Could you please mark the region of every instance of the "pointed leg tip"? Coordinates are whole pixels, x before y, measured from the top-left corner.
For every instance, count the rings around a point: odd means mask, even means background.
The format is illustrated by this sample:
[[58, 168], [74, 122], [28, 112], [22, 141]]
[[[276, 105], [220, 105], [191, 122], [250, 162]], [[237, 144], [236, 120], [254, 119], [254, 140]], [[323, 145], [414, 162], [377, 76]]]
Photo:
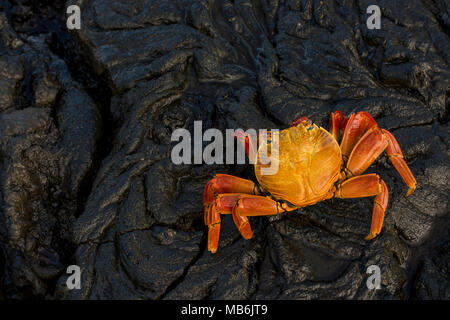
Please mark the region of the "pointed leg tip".
[[253, 236], [253, 234], [251, 230], [249, 233], [242, 233], [243, 238], [246, 240], [248, 240], [252, 238]]
[[208, 234], [207, 245], [208, 249], [211, 253], [215, 253], [217, 250], [219, 245], [220, 227], [220, 223], [216, 223], [208, 226], [209, 229]]
[[208, 241], [208, 251], [209, 251], [213, 254], [217, 252], [218, 246], [213, 244], [212, 241]]
[[243, 224], [239, 230], [244, 239], [248, 240], [252, 238], [253, 234], [250, 224], [248, 222], [244, 224]]
[[210, 254], [215, 254], [217, 252], [217, 248], [211, 248], [207, 249], [212, 253]]
[[409, 187], [408, 191], [406, 192], [405, 197], [409, 197], [413, 192], [414, 194], [415, 189], [415, 185], [414, 187]]
[[370, 232], [369, 235], [368, 235], [363, 239], [367, 241], [374, 239], [377, 235], [374, 233]]

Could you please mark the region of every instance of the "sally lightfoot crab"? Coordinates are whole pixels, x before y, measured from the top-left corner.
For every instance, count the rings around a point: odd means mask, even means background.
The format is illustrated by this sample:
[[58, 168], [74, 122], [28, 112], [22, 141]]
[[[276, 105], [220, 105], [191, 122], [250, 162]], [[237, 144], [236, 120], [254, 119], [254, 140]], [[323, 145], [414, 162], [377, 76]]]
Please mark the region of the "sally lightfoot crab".
[[[273, 157], [270, 161], [278, 161], [278, 170], [276, 174], [266, 175], [261, 174], [261, 168], [268, 166], [261, 161], [263, 157], [261, 150], [265, 150], [266, 156], [270, 153], [271, 137], [270, 132], [264, 139], [260, 136], [258, 141], [252, 141], [251, 137], [243, 133], [234, 135], [243, 144], [248, 156], [251, 149], [255, 150], [254, 167], [258, 183], [226, 174], [218, 174], [205, 184], [203, 197], [204, 207], [204, 220], [208, 228], [208, 250], [215, 254], [218, 247], [220, 234], [221, 214], [231, 214], [237, 228], [245, 239], [250, 239], [253, 233], [247, 217], [252, 216], [274, 215], [314, 204], [325, 199], [335, 198], [354, 198], [375, 196], [370, 232], [364, 239], [369, 240], [377, 236], [381, 231], [388, 202], [388, 190], [384, 181], [376, 174], [362, 174], [384, 150], [408, 187], [407, 197], [415, 191], [416, 181], [405, 161], [398, 143], [389, 131], [379, 128], [375, 120], [366, 111], [353, 114], [347, 119], [340, 110], [331, 114], [331, 133], [313, 123], [304, 116], [293, 122], [292, 126], [279, 132], [277, 157]], [[342, 130], [343, 135], [339, 146], [338, 140]], [[255, 144], [259, 146], [256, 151]]]

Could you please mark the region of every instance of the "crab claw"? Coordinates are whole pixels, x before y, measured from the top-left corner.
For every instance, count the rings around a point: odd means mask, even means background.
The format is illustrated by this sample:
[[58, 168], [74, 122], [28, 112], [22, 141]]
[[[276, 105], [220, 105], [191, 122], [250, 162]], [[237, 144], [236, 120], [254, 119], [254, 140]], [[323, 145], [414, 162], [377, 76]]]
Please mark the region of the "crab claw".
[[291, 127], [295, 126], [300, 123], [306, 120], [308, 120], [308, 118], [304, 116], [302, 117], [301, 117], [292, 122]]
[[255, 142], [250, 135], [246, 134], [243, 130], [240, 129], [235, 131], [232, 135], [241, 145], [244, 149], [249, 159], [254, 159], [256, 156], [257, 149], [256, 148]]

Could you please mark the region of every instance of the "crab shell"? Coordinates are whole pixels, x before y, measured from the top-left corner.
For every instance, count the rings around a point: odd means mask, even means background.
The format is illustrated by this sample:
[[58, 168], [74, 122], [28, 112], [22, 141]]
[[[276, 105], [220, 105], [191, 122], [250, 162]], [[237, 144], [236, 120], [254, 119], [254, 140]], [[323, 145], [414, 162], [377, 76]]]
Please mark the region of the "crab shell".
[[[260, 139], [254, 167], [256, 177], [261, 187], [277, 200], [285, 200], [298, 207], [309, 206], [326, 198], [335, 182], [339, 179], [342, 161], [341, 150], [337, 141], [328, 131], [306, 120], [294, 126], [279, 132], [279, 138], [274, 134], [268, 135], [266, 139]], [[279, 169], [275, 174], [264, 174], [270, 167]], [[278, 144], [278, 153], [276, 146]]]

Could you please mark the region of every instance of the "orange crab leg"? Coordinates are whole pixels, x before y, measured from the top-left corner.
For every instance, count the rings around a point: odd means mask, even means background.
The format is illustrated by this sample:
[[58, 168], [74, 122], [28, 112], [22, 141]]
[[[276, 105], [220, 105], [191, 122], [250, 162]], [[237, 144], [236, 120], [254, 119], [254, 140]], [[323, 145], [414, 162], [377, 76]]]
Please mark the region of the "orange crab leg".
[[337, 188], [335, 193], [335, 197], [340, 198], [356, 198], [374, 196], [380, 193], [381, 189], [380, 190], [379, 176], [376, 174], [368, 174], [364, 175], [353, 177], [340, 183]]
[[218, 174], [206, 183], [203, 194], [204, 212], [204, 223], [209, 227], [208, 236], [208, 247], [210, 251], [217, 250], [220, 232], [220, 214], [232, 214], [231, 209], [233, 206], [236, 199], [230, 205], [229, 198], [222, 196], [224, 195], [231, 194], [230, 195], [243, 193], [256, 194], [260, 194], [260, 190], [256, 184], [249, 180], [225, 174]]
[[279, 214], [286, 211], [290, 211], [298, 209], [294, 207], [290, 207], [285, 204], [279, 203], [268, 197], [253, 195], [241, 194], [238, 200], [233, 208], [232, 213], [234, 221], [237, 227], [245, 239], [250, 239], [253, 235], [247, 216], [257, 216], [274, 215]]
[[355, 146], [362, 137], [366, 131], [372, 128], [377, 126], [376, 121], [366, 112], [360, 112], [356, 114], [352, 114], [346, 124], [343, 136], [340, 147], [341, 147], [342, 154], [345, 160], [347, 159]]
[[225, 194], [218, 195], [216, 199], [210, 204], [206, 210], [207, 212], [205, 215], [205, 224], [208, 225], [208, 250], [214, 253], [217, 251], [219, 241], [221, 220], [220, 214], [231, 214], [233, 206], [234, 206], [239, 198], [240, 194], [236, 193], [231, 193]]
[[204, 188], [203, 197], [203, 202], [206, 210], [209, 204], [214, 201], [215, 197], [219, 194], [228, 193], [237, 193], [260, 194], [259, 190], [253, 181], [226, 174], [216, 174], [212, 179], [207, 182]]
[[383, 225], [385, 213], [388, 204], [388, 200], [389, 196], [387, 187], [384, 181], [380, 179], [381, 188], [381, 192], [375, 197], [374, 202], [374, 206], [373, 210], [372, 217], [371, 227], [369, 235], [365, 237], [365, 240], [370, 240], [376, 237], [381, 231]]
[[362, 174], [384, 150], [386, 150], [388, 157], [408, 187], [406, 198], [413, 193], [416, 187], [416, 181], [404, 159], [403, 154], [398, 143], [393, 135], [388, 131], [375, 126], [368, 130], [358, 142], [351, 153], [346, 166], [346, 173], [347, 177], [352, 176], [356, 176]]
[[[253, 234], [247, 217], [239, 215], [237, 208], [239, 202], [244, 195], [239, 193], [230, 193], [228, 194], [220, 194], [209, 207], [205, 222], [208, 226], [209, 229], [208, 234], [208, 250], [214, 253], [217, 251], [220, 233], [220, 222], [221, 224], [220, 214], [232, 214], [236, 226], [245, 239], [250, 239]], [[257, 197], [260, 198], [267, 199], [263, 197]]]
[[388, 145], [386, 149], [387, 154], [390, 160], [394, 166], [401, 176], [405, 183], [409, 187], [405, 196], [407, 197], [413, 193], [416, 187], [416, 181], [412, 173], [409, 168], [404, 159], [403, 154], [397, 141], [393, 135], [389, 131], [382, 129], [383, 134], [388, 138]]
[[220, 227], [220, 214], [232, 214], [233, 220], [241, 235], [246, 239], [252, 238], [253, 233], [247, 216], [256, 216], [273, 215], [281, 213], [285, 211], [290, 211], [296, 209], [277, 202], [267, 197], [247, 194], [232, 193], [228, 194], [222, 194], [218, 195], [214, 202], [208, 207], [207, 224], [209, 228], [208, 235], [208, 250], [214, 253], [217, 251], [219, 239]]
[[368, 130], [359, 141], [354, 148], [351, 153], [346, 166], [347, 173], [346, 171], [347, 176], [357, 176], [363, 173], [375, 160], [386, 148], [388, 144], [388, 140], [379, 127], [375, 126]]
[[218, 247], [220, 232], [221, 221], [220, 217], [220, 213], [217, 209], [216, 202], [209, 206], [207, 210], [209, 212], [205, 216], [205, 223], [208, 227], [208, 250], [212, 252], [216, 252]]
[[339, 110], [335, 112], [337, 113], [333, 113], [331, 114], [330, 123], [330, 130], [336, 141], [338, 141], [340, 133], [341, 130], [345, 130], [348, 120], [340, 110]]
[[383, 225], [385, 212], [388, 204], [388, 190], [384, 181], [380, 179], [378, 175], [374, 174], [370, 174], [366, 175], [358, 176], [345, 181], [338, 186], [335, 195], [338, 198], [350, 198], [376, 196], [374, 200], [374, 206], [372, 214], [372, 221], [369, 235], [365, 237], [365, 240], [370, 240], [376, 237], [381, 231]]

